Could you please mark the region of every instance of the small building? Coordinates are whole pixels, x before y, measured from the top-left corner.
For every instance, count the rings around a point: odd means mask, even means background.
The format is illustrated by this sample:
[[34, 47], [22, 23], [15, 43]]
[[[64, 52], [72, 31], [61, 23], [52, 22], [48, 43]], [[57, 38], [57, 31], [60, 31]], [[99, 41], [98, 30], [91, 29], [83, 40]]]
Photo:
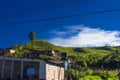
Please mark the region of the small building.
[[9, 48], [10, 49], [6, 49], [6, 53], [15, 53], [15, 49]]
[[45, 55], [52, 56], [56, 56], [56, 54], [54, 50], [50, 50], [46, 51], [41, 52]]
[[15, 53], [15, 49], [10, 48], [6, 49], [4, 49], [0, 48], [0, 55], [4, 56], [8, 54], [14, 54]]
[[13, 49], [9, 49], [10, 54], [11, 53], [15, 53], [15, 50]]
[[36, 59], [21, 58], [17, 58], [11, 57], [0, 56], [0, 80], [29, 80], [28, 77], [29, 79], [29, 74], [32, 76], [32, 80], [64, 80], [64, 69], [61, 64], [62, 63], [64, 62], [60, 61], [48, 61]]
[[40, 54], [42, 55], [51, 56], [55, 56], [53, 57], [57, 56], [54, 50], [51, 50], [47, 51], [49, 50], [44, 51], [43, 49], [43, 51], [39, 50], [34, 50], [36, 51], [29, 52], [24, 54], [24, 57], [33, 58], [37, 58]]

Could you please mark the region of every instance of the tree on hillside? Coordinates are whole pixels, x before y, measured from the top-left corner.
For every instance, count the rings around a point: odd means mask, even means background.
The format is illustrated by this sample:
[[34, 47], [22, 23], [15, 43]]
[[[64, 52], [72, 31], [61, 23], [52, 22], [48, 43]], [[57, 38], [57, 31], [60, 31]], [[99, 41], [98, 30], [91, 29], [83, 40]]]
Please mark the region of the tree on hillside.
[[33, 43], [36, 39], [36, 35], [34, 31], [31, 31], [29, 34], [29, 38], [32, 42], [32, 49], [33, 47]]
[[31, 31], [29, 34], [29, 38], [32, 42], [36, 40], [36, 35], [34, 31]]

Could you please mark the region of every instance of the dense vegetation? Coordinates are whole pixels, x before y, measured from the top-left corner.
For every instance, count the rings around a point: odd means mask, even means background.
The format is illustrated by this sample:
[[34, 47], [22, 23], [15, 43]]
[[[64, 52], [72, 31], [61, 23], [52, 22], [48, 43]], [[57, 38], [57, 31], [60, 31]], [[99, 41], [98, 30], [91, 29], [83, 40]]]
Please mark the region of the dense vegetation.
[[[19, 45], [15, 45], [9, 48], [14, 48], [16, 50], [15, 54], [10, 54], [10, 56], [23, 57], [24, 54], [30, 53], [36, 51], [47, 51], [54, 50], [59, 57], [61, 56], [61, 53], [65, 52], [69, 55], [68, 56], [72, 61], [75, 60], [77, 65], [81, 64], [81, 66], [85, 67], [89, 66], [94, 67], [101, 67], [101, 65], [104, 65], [106, 67], [109, 65], [110, 68], [115, 68], [120, 65], [118, 64], [120, 60], [120, 47], [113, 47], [109, 46], [101, 47], [89, 47], [91, 48], [83, 47], [66, 47], [56, 46], [46, 41], [42, 40], [38, 40], [33, 42], [28, 42], [24, 44]], [[41, 57], [45, 57], [45, 55], [42, 55], [40, 54]], [[36, 57], [39, 58], [39, 57], [40, 56]], [[54, 60], [54, 57], [53, 58]], [[115, 66], [112, 66], [113, 65]]]
[[[106, 46], [102, 47], [88, 47], [90, 48], [84, 47], [66, 47], [56, 46], [46, 41], [42, 40], [35, 40], [37, 41], [28, 42], [24, 44], [19, 45], [15, 45], [9, 48], [13, 48], [17, 51], [13, 54], [8, 54], [8, 56], [20, 57], [24, 57], [25, 54], [31, 53], [37, 51], [47, 51], [54, 50], [57, 56], [57, 57], [46, 55], [40, 54], [35, 58], [42, 59], [60, 59], [61, 55], [61, 53], [66, 52], [68, 54], [68, 58], [71, 59], [71, 64], [72, 70], [74, 70], [79, 71], [80, 66], [82, 69], [82, 67], [86, 69], [89, 69], [87, 68], [91, 69], [91, 73], [84, 73], [85, 76], [80, 76], [82, 75], [78, 76], [82, 78], [79, 80], [96, 80], [96, 79], [101, 80], [107, 77], [104, 77], [106, 76], [100, 74], [100, 72], [102, 72], [103, 68], [105, 70], [114, 70], [119, 68], [120, 66], [120, 48], [119, 46], [117, 47]], [[113, 77], [111, 77], [107, 80], [115, 80], [119, 79], [115, 77], [117, 77], [118, 73], [117, 73], [114, 78], [116, 78], [117, 79], [110, 79], [113, 78]], [[97, 73], [93, 72], [92, 74], [92, 70], [96, 70], [94, 69], [98, 70], [101, 69], [101, 71], [99, 71]], [[74, 67], [78, 67], [79, 68], [74, 68]], [[110, 72], [111, 74], [113, 73], [111, 72]], [[94, 76], [95, 79], [93, 79]], [[75, 71], [70, 71], [73, 72]], [[80, 72], [78, 73], [81, 74]], [[87, 71], [89, 70], [85, 70]], [[71, 74], [73, 74], [72, 72]], [[87, 75], [88, 74], [90, 75]], [[98, 75], [95, 75], [96, 74]], [[91, 79], [88, 79], [89, 78]]]

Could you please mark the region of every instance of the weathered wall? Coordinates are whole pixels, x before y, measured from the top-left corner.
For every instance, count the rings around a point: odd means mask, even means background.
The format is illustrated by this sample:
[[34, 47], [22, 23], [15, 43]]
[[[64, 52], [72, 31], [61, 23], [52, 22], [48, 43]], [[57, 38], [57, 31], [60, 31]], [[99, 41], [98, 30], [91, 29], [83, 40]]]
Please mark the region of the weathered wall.
[[[12, 58], [8, 58], [6, 57], [4, 68], [4, 73], [3, 78], [9, 78], [13, 77], [12, 78], [16, 80], [17, 78], [17, 80], [20, 79], [21, 65], [21, 60], [24, 60], [23, 74], [24, 74], [24, 70], [26, 66], [34, 66], [36, 69], [35, 73], [39, 78], [41, 80], [63, 80], [64, 78], [64, 68], [54, 65], [46, 63], [44, 60], [35, 60], [37, 61], [33, 60], [33, 61], [31, 60], [30, 62], [30, 59], [26, 59]], [[2, 68], [2, 64], [3, 60], [2, 62], [3, 58], [1, 56], [0, 59], [0, 74], [1, 76]], [[11, 60], [14, 60], [14, 65], [12, 70], [11, 70], [12, 66], [11, 68], [13, 61]], [[14, 74], [11, 76], [11, 72]]]
[[64, 78], [64, 68], [62, 67], [57, 66], [49, 64], [46, 64], [46, 80], [63, 80]]

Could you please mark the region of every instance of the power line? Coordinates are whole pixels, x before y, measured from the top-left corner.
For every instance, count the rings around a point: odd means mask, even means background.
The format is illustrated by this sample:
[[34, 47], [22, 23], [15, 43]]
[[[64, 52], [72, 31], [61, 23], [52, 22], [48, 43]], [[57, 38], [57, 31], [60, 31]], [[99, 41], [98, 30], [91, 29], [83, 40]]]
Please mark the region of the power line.
[[[24, 16], [24, 15], [31, 15], [31, 14], [34, 14], [39, 12], [42, 12], [47, 10], [51, 10], [51, 9], [63, 8], [63, 7], [74, 6], [74, 5], [83, 4], [83, 3], [91, 2], [91, 1], [95, 1], [95, 0], [86, 0], [86, 1], [79, 1], [79, 0], [74, 1], [74, 0], [71, 0], [71, 2], [69, 1], [69, 4], [68, 1], [64, 1], [60, 3], [55, 3], [48, 6], [48, 4], [47, 5], [39, 6], [38, 7], [30, 8], [29, 9], [25, 9], [21, 11], [17, 11], [18, 12], [10, 13], [10, 14], [6, 14], [6, 15], [0, 15], [0, 19], [9, 18], [12, 17], [13, 18], [14, 17]], [[48, 6], [47, 8], [46, 6]], [[44, 8], [46, 8], [45, 10]], [[27, 13], [27, 12], [29, 12]], [[62, 5], [61, 4], [62, 4]], [[60, 5], [61, 5], [61, 6]], [[42, 9], [41, 9], [42, 8]], [[28, 14], [29, 13], [29, 14]]]
[[6, 23], [0, 24], [0, 25], [4, 25], [15, 24], [28, 23], [32, 23], [42, 21], [48, 21], [61, 19], [65, 19], [73, 17], [84, 16], [96, 14], [99, 14], [113, 12], [120, 11], [120, 8], [116, 9], [113, 9], [101, 11], [91, 12], [82, 14], [72, 15], [66, 16], [62, 16], [58, 17], [60, 16], [57, 17], [47, 18], [36, 20], [32, 20], [26, 21], [16, 22]]

